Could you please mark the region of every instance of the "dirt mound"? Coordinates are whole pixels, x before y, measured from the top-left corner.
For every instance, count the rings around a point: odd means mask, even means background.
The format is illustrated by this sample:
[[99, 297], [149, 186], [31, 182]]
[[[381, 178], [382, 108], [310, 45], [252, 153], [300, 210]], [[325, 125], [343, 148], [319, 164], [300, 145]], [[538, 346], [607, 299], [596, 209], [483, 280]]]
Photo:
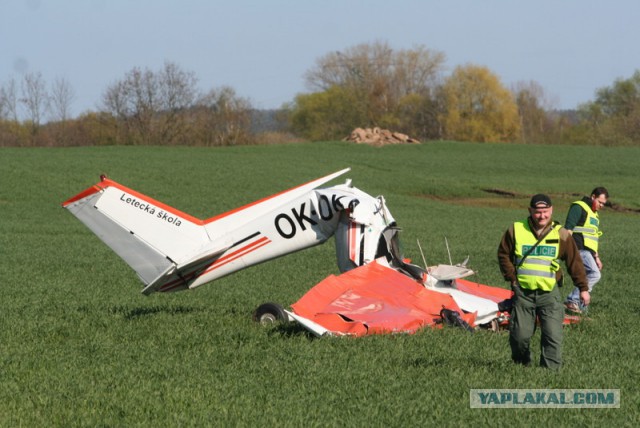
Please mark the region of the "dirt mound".
[[349, 136], [343, 139], [343, 141], [351, 141], [359, 144], [361, 143], [379, 146], [390, 144], [418, 144], [421, 142], [412, 138], [405, 134], [375, 127], [376, 128], [357, 128], [353, 130]]

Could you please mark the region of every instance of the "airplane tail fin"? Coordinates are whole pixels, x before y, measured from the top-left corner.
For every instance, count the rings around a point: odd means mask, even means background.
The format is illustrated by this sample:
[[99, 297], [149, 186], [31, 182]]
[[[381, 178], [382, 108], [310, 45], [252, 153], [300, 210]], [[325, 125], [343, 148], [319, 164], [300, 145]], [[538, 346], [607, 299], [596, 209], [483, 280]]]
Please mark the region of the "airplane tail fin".
[[61, 204], [82, 222], [130, 266], [134, 269], [144, 284], [151, 284], [157, 279], [164, 276], [182, 262], [186, 260], [210, 241], [201, 221], [111, 180], [101, 176], [101, 181]]

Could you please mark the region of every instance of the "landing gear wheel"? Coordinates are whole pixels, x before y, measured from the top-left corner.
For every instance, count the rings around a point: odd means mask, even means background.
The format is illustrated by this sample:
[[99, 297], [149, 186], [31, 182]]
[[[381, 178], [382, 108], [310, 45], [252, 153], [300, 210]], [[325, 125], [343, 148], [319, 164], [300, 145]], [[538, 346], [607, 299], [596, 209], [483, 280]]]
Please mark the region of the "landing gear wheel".
[[272, 324], [278, 322], [282, 322], [287, 321], [288, 317], [282, 306], [276, 303], [269, 302], [261, 305], [254, 311], [253, 316], [253, 320], [260, 323], [262, 325], [267, 325]]

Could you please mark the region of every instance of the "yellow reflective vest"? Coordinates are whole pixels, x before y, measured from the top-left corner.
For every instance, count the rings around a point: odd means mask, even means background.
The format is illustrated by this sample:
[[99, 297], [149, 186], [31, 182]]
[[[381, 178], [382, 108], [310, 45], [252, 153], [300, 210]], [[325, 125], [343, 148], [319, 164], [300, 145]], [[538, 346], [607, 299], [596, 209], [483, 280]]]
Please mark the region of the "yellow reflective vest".
[[596, 254], [598, 251], [598, 247], [599, 237], [603, 234], [599, 229], [599, 218], [598, 213], [593, 211], [591, 207], [581, 200], [573, 203], [584, 209], [587, 215], [584, 223], [576, 225], [573, 230], [573, 233], [581, 233], [584, 239], [584, 247], [591, 250]]
[[514, 253], [517, 278], [518, 282], [523, 289], [551, 291], [556, 286], [556, 272], [561, 268], [557, 261], [560, 253], [560, 224], [554, 224], [551, 230], [535, 248], [530, 252], [530, 248], [534, 246], [538, 240], [535, 235], [531, 230], [527, 218], [523, 221], [514, 223], [514, 232], [515, 246]]

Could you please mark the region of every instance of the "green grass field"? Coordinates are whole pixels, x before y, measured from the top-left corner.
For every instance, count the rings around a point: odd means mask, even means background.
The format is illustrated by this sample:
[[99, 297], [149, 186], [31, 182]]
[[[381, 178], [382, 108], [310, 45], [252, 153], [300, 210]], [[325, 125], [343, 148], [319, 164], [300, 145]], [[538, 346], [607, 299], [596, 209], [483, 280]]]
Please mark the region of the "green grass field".
[[[441, 142], [410, 146], [371, 147], [344, 143], [324, 143], [222, 148], [142, 147], [103, 147], [59, 149], [0, 149], [0, 426], [378, 426], [521, 425], [539, 422], [549, 426], [634, 426], [638, 423], [640, 365], [639, 220], [640, 148], [569, 147], [450, 143]], [[563, 221], [570, 202], [599, 184], [609, 187], [612, 202], [635, 213], [605, 209], [601, 215], [604, 233], [601, 253], [605, 268], [590, 309], [591, 321], [565, 329], [564, 367], [560, 372], [512, 366], [506, 335], [487, 332], [467, 333], [460, 329], [424, 330], [414, 335], [393, 335], [359, 338], [315, 338], [295, 324], [260, 327], [250, 319], [255, 307], [268, 300], [290, 305], [324, 277], [337, 272], [333, 242], [257, 266], [189, 292], [143, 296], [135, 273], [60, 205], [63, 201], [98, 181], [100, 173], [192, 215], [203, 219], [348, 166], [354, 185], [373, 195], [383, 194], [402, 231], [405, 255], [419, 263], [418, 238], [430, 264], [447, 261], [446, 236], [455, 263], [469, 255], [476, 281], [503, 287], [495, 256], [500, 237], [510, 223], [525, 216], [529, 195], [547, 191], [555, 201], [555, 219]], [[469, 409], [470, 388], [601, 388], [621, 390], [621, 409]], [[497, 190], [515, 193], [509, 198], [486, 190]], [[539, 354], [539, 334], [535, 335], [533, 350]]]

